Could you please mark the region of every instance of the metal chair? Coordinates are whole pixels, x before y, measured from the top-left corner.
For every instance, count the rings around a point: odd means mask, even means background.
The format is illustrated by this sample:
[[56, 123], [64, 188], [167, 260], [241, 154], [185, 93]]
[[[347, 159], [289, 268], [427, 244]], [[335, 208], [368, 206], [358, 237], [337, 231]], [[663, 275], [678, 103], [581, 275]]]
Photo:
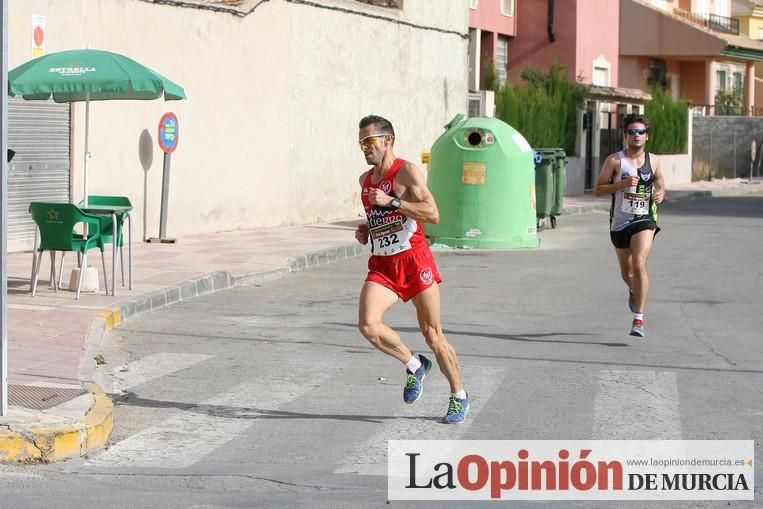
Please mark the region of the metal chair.
[[[99, 248], [101, 252], [105, 288], [108, 296], [108, 288], [102, 232], [103, 219], [97, 216], [84, 213], [75, 205], [70, 203], [32, 202], [29, 208], [30, 212], [39, 232], [39, 245], [35, 245], [33, 257], [33, 269], [31, 287], [32, 296], [35, 295], [43, 251], [61, 251], [62, 255], [60, 272], [63, 272], [64, 256], [66, 252], [77, 252], [80, 267], [87, 267], [87, 252], [93, 248]], [[51, 257], [51, 279], [57, 292], [60, 285], [60, 275], [58, 284], [55, 283], [55, 258], [54, 253]], [[75, 233], [75, 226], [80, 223], [85, 223], [87, 235]], [[80, 269], [75, 298], [79, 299], [83, 273]]]
[[[112, 206], [121, 207], [132, 209], [132, 204], [129, 198], [124, 196], [88, 195], [88, 208], [96, 209], [99, 207], [105, 207], [105, 210]], [[119, 250], [119, 258], [121, 274], [122, 286], [125, 286], [124, 258], [123, 251], [124, 240], [123, 231], [123, 226], [126, 218], [131, 231], [131, 217], [129, 211], [123, 212], [115, 213], [116, 217], [117, 240], [116, 244]], [[103, 239], [106, 244], [113, 243], [113, 227], [111, 222], [105, 221], [103, 225], [102, 233]], [[132, 263], [130, 263], [130, 288], [132, 288]], [[84, 208], [84, 202], [82, 201], [78, 205]], [[112, 256], [116, 256], [115, 252]]]

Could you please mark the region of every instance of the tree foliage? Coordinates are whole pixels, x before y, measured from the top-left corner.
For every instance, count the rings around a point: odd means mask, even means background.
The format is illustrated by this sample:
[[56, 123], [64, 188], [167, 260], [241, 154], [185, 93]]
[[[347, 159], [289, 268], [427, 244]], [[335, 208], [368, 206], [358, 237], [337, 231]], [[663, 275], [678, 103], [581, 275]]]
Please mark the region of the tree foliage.
[[522, 70], [520, 74], [523, 83], [518, 86], [507, 84], [496, 89], [496, 117], [509, 124], [523, 135], [534, 148], [563, 148], [568, 155], [574, 153], [577, 130], [577, 111], [583, 104], [588, 95], [588, 86], [578, 82], [570, 82], [565, 65], [553, 64], [548, 72], [528, 67]]
[[645, 113], [650, 122], [649, 151], [659, 154], [668, 154], [685, 153], [688, 139], [688, 102], [683, 100], [673, 100], [671, 96], [658, 87], [651, 91], [652, 100], [645, 104]]

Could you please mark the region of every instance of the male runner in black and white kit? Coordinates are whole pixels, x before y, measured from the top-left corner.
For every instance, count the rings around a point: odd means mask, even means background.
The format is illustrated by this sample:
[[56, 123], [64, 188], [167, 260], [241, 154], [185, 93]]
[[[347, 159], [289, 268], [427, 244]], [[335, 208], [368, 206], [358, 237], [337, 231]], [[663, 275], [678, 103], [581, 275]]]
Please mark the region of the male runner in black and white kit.
[[595, 196], [613, 195], [610, 213], [610, 236], [615, 249], [623, 278], [629, 289], [629, 308], [634, 314], [630, 335], [644, 338], [645, 334], [643, 318], [649, 286], [647, 271], [647, 261], [654, 238], [659, 231], [656, 221], [656, 204], [661, 203], [665, 194], [664, 178], [660, 169], [659, 159], [644, 149], [649, 137], [649, 122], [642, 114], [630, 114], [625, 117], [623, 122], [626, 145], [624, 150], [609, 156], [604, 163], [594, 189]]

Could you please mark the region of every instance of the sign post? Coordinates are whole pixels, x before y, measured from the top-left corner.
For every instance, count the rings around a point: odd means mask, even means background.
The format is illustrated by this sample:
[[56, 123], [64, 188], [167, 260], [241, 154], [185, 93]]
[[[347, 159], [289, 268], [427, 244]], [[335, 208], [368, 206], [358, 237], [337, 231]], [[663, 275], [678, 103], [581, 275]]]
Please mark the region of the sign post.
[[171, 239], [166, 237], [168, 207], [170, 172], [171, 153], [176, 149], [178, 141], [179, 127], [178, 120], [174, 113], [168, 112], [163, 115], [160, 120], [158, 130], [158, 144], [164, 153], [163, 164], [162, 192], [160, 218], [160, 223], [159, 238], [150, 238], [148, 242], [174, 243], [176, 239]]
[[751, 183], [752, 179], [752, 175], [756, 158], [756, 140], [754, 137], [751, 142], [751, 155], [750, 170], [748, 176], [748, 183]]
[[[6, 157], [7, 145], [7, 94], [2, 92], [0, 99], [0, 206], [2, 210], [0, 218], [0, 354], [0, 416], [6, 416], [8, 409], [8, 369], [7, 362], [8, 346], [7, 307], [7, 255], [8, 185], [8, 162]], [[2, 50], [0, 60], [0, 82], [6, 85], [8, 80], [7, 72], [8, 58], [8, 0], [0, 0], [0, 16], [2, 27]]]

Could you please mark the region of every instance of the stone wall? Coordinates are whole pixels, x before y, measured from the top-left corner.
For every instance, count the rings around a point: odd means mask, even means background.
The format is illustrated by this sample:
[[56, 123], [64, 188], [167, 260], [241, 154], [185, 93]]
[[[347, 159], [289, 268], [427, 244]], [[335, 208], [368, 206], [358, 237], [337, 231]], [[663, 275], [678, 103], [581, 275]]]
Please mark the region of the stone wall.
[[[751, 163], [751, 141], [755, 138], [757, 145], [758, 163], [760, 163], [760, 148], [763, 141], [763, 117], [716, 116], [694, 117], [692, 142], [693, 148], [692, 171], [694, 180], [706, 180], [710, 178], [728, 178], [745, 177], [749, 174]], [[759, 164], [755, 164], [756, 172], [760, 172]]]

